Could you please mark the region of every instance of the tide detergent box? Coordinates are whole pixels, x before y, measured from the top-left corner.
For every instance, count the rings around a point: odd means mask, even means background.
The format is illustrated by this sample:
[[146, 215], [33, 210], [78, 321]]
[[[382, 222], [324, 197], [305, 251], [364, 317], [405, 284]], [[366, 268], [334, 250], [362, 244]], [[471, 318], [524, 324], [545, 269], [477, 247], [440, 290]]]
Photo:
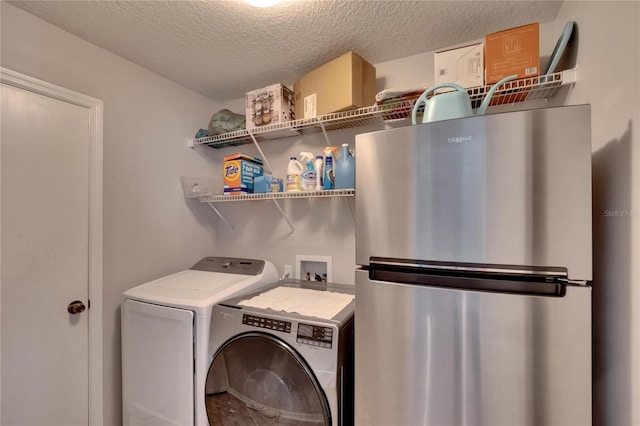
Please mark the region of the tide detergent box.
[[224, 193], [230, 195], [253, 193], [254, 185], [254, 178], [263, 175], [263, 160], [243, 153], [235, 153], [224, 158], [223, 176], [224, 180]]

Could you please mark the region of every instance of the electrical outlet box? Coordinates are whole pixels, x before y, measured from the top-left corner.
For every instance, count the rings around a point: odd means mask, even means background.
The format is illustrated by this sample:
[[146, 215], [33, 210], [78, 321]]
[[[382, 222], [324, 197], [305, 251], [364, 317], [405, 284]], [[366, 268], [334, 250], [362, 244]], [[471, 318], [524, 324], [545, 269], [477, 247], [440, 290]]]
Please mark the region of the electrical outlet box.
[[296, 255], [296, 279], [314, 281], [332, 282], [332, 256]]

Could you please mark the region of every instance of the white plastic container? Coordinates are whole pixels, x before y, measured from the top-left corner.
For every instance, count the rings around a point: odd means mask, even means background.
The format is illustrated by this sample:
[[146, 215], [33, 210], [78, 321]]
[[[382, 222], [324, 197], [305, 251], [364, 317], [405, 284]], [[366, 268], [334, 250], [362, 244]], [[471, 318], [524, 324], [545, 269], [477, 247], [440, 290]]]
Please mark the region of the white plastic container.
[[290, 161], [287, 169], [286, 184], [286, 192], [297, 192], [301, 190], [301, 174], [303, 170], [301, 163], [297, 161], [296, 157], [290, 157]]
[[302, 191], [311, 191], [315, 190], [316, 182], [316, 172], [314, 164], [314, 155], [309, 152], [300, 152], [301, 157], [300, 163], [302, 164], [303, 170], [301, 174], [301, 180], [300, 185]]

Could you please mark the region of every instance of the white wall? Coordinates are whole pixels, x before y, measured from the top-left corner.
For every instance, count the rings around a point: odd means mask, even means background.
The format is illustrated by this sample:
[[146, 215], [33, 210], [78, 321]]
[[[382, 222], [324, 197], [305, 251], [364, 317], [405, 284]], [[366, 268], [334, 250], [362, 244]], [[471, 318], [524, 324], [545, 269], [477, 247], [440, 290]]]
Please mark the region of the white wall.
[[[179, 176], [206, 176], [215, 170], [215, 152], [190, 150], [186, 146], [186, 138], [194, 136], [199, 127], [206, 128], [210, 115], [219, 109], [216, 103], [46, 23], [2, 1], [1, 6], [1, 66], [8, 68], [99, 99], [104, 100], [104, 258], [103, 271], [104, 425], [121, 424], [120, 335], [120, 298], [123, 291], [140, 283], [190, 266], [199, 258], [216, 253], [217, 222], [206, 205], [184, 202]], [[47, 210], [34, 200], [34, 209]]]
[[[557, 18], [554, 30], [558, 34], [567, 20], [575, 20], [578, 26], [576, 64], [579, 70], [578, 82], [565, 101], [570, 104], [591, 103], [592, 109], [593, 189], [594, 266], [593, 297], [594, 344], [594, 424], [607, 425], [640, 425], [640, 270], [640, 120], [640, 2], [575, 2], [564, 2]], [[616, 210], [623, 216], [614, 216]]]

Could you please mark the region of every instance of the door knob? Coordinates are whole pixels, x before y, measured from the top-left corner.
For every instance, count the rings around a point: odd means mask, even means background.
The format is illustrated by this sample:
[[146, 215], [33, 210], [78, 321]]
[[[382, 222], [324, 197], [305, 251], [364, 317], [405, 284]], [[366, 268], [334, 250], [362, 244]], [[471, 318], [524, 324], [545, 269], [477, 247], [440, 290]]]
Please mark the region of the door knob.
[[82, 301], [77, 300], [72, 302], [68, 305], [67, 309], [70, 314], [78, 314], [83, 312], [86, 308]]

